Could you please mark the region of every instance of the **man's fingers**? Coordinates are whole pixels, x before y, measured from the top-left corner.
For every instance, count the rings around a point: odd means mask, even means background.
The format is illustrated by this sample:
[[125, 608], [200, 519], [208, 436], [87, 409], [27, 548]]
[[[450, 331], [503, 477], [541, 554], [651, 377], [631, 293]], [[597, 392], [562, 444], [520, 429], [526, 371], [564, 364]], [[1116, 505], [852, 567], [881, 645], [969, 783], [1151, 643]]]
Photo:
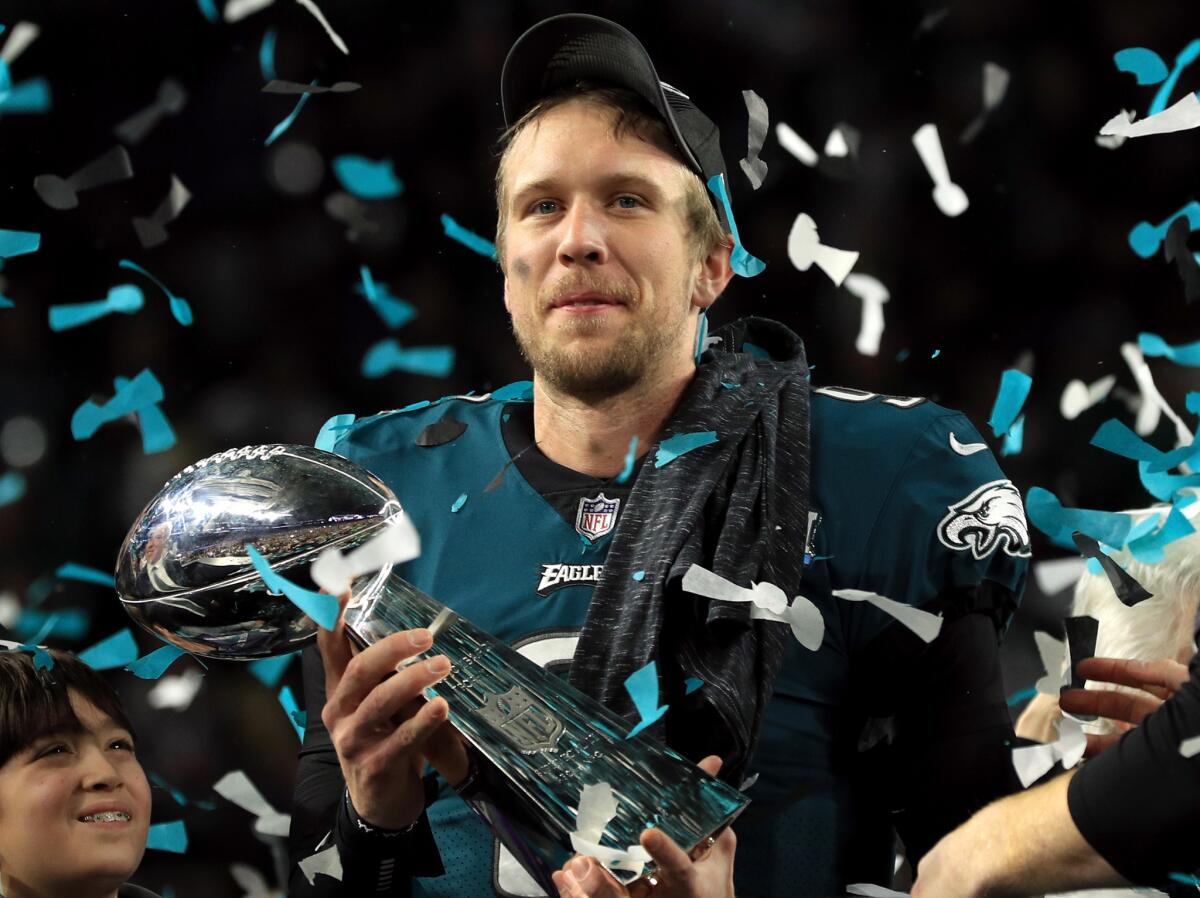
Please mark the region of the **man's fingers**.
[[331, 693], [328, 687], [327, 711], [338, 716], [344, 716], [354, 712], [370, 692], [394, 671], [400, 662], [429, 648], [432, 640], [429, 631], [425, 629], [416, 629], [392, 634], [378, 641], [353, 657], [342, 669], [339, 682]]
[[657, 829], [647, 829], [641, 835], [639, 841], [654, 860], [662, 877], [669, 877], [682, 881], [691, 874], [692, 862], [687, 853], [662, 831]]
[[[450, 672], [450, 662], [443, 656], [437, 656], [427, 661], [410, 665], [377, 685], [348, 716], [348, 721], [344, 726], [342, 738], [343, 749], [353, 751], [353, 746], [379, 741], [381, 734], [389, 733], [425, 708], [427, 703], [421, 700], [422, 691], [437, 682]], [[413, 706], [414, 700], [420, 700]]]
[[577, 855], [564, 866], [563, 870], [553, 874], [552, 879], [564, 898], [629, 898], [629, 893], [593, 858]]
[[[469, 772], [469, 759], [462, 738], [450, 723], [444, 718], [442, 724], [426, 739], [423, 753], [429, 762], [451, 786], [456, 786], [465, 779]], [[431, 703], [446, 703], [444, 698], [436, 698]]]
[[723, 760], [718, 755], [710, 755], [701, 760], [698, 764], [699, 767], [711, 776], [716, 776], [719, 772], [723, 764]]
[[322, 659], [325, 675], [327, 701], [333, 696], [341, 680], [342, 675], [353, 656], [349, 642], [345, 635], [344, 612], [350, 597], [350, 591], [338, 596], [339, 608], [338, 616], [333, 630], [328, 631], [318, 626], [317, 639], [318, 649]]
[[1093, 657], [1079, 662], [1075, 669], [1082, 676], [1090, 680], [1107, 682], [1142, 689], [1164, 700], [1180, 688], [1188, 679], [1187, 667], [1174, 660], [1166, 659], [1150, 662], [1127, 659]]
[[1145, 717], [1154, 712], [1162, 704], [1162, 700], [1145, 693], [1134, 693], [1100, 690], [1071, 689], [1064, 692], [1060, 698], [1060, 706], [1064, 711], [1074, 714], [1096, 715], [1133, 724], [1141, 724]]

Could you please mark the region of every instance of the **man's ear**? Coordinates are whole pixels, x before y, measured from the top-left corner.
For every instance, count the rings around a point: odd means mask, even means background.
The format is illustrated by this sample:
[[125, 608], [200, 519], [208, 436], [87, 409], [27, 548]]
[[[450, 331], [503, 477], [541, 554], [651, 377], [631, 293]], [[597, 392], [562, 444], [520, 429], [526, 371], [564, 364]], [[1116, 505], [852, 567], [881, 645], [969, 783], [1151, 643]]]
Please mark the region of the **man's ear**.
[[506, 273], [503, 280], [503, 297], [505, 308], [511, 316], [511, 308], [509, 292], [509, 280]]
[[699, 271], [691, 299], [692, 305], [702, 310], [706, 310], [714, 304], [733, 276], [731, 257], [733, 243], [731, 235], [725, 235], [725, 239], [719, 244], [713, 247], [698, 263]]

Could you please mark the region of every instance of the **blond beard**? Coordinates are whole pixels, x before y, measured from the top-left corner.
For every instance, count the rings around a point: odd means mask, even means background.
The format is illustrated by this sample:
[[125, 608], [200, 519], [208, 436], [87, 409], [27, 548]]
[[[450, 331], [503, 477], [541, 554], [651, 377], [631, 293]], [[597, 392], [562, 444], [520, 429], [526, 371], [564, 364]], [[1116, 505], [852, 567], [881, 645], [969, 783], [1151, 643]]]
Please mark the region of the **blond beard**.
[[[688, 319], [686, 312], [662, 328], [647, 327], [647, 323], [639, 320], [629, 322], [623, 337], [611, 351], [604, 353], [590, 353], [553, 344], [545, 330], [538, 334], [513, 315], [512, 326], [520, 351], [535, 373], [553, 390], [589, 403], [594, 403], [620, 395], [654, 374], [662, 365], [666, 356], [676, 345]], [[590, 290], [620, 297], [626, 303], [630, 316], [635, 318], [641, 309], [641, 302], [634, 289], [606, 283], [588, 276], [575, 276], [556, 283], [545, 298], [538, 296], [537, 310], [545, 309], [555, 296], [578, 290]], [[611, 324], [591, 317], [559, 322], [558, 330], [579, 334], [594, 332]]]

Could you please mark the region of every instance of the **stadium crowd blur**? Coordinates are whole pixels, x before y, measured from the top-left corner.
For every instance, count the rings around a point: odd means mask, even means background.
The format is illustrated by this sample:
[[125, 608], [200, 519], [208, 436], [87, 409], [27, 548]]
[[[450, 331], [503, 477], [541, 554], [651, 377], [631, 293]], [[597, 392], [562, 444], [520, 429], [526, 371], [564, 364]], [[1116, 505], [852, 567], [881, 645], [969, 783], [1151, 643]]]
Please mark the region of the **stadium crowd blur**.
[[[11, 111], [0, 94], [0, 228], [41, 233], [39, 250], [3, 262], [0, 311], [0, 476], [17, 471], [0, 517], [0, 637], [29, 639], [48, 613], [81, 609], [87, 623], [47, 641], [77, 651], [129, 624], [110, 587], [54, 575], [67, 562], [110, 572], [126, 529], [166, 479], [192, 461], [231, 447], [272, 442], [310, 443], [329, 415], [376, 411], [521, 380], [527, 373], [509, 334], [496, 264], [444, 234], [441, 215], [491, 239], [496, 139], [502, 126], [497, 78], [506, 48], [526, 26], [557, 11], [594, 11], [635, 29], [668, 81], [678, 79], [720, 126], [741, 242], [768, 265], [754, 280], [736, 279], [711, 314], [715, 325], [750, 313], [779, 319], [804, 337], [816, 382], [928, 398], [965, 411], [983, 432], [1004, 370], [1016, 367], [1033, 376], [1020, 451], [1000, 461], [1021, 492], [1042, 485], [1069, 506], [1112, 510], [1149, 505], [1134, 463], [1087, 445], [1097, 426], [1112, 416], [1132, 425], [1142, 394], [1119, 348], [1148, 331], [1177, 346], [1200, 336], [1175, 264], [1134, 254], [1126, 238], [1137, 221], [1163, 221], [1195, 196], [1196, 131], [1132, 139], [1114, 150], [1097, 144], [1098, 129], [1122, 108], [1144, 115], [1156, 91], [1116, 68], [1113, 53], [1136, 45], [1156, 50], [1169, 65], [1200, 24], [1183, 3], [820, 3], [801, 0], [576, 3], [457, 0], [425, 5], [375, 0], [319, 4], [347, 54], [302, 4], [279, 0], [230, 23], [221, 16], [236, 0], [0, 0], [0, 25], [34, 22], [41, 32], [10, 66], [14, 85], [39, 76], [50, 84], [45, 111]], [[176, 898], [242, 896], [229, 864], [247, 864], [275, 883], [272, 853], [246, 812], [213, 795], [212, 784], [241, 768], [275, 808], [287, 813], [298, 741], [276, 692], [300, 679], [295, 665], [270, 687], [236, 664], [211, 664], [187, 708], [152, 708], [152, 682], [119, 671], [109, 674], [143, 739], [142, 765], [182, 795], [154, 789], [154, 821], [185, 820], [190, 843], [184, 854], [149, 851], [137, 881]], [[77, 209], [52, 210], [32, 188], [37, 175], [69, 175], [119, 144], [113, 128], [154, 101], [167, 77], [182, 84], [187, 100], [129, 149], [134, 177], [80, 193]], [[788, 231], [801, 211], [815, 219], [823, 244], [861, 253], [854, 270], [878, 278], [890, 292], [878, 354], [856, 351], [862, 302], [815, 267], [800, 272], [787, 258]], [[160, 380], [176, 444], [148, 455], [129, 419], [110, 423], [85, 440], [72, 439], [71, 414], [85, 399], [108, 400], [116, 379], [147, 368]], [[1070, 589], [1042, 590], [1034, 577], [1005, 646], [1007, 692], [1025, 691], [1043, 674], [1032, 631], [1062, 636]], [[452, 345], [456, 362], [446, 378], [399, 372], [368, 379], [360, 371], [367, 348], [392, 335], [405, 347]], [[971, 201], [958, 218], [940, 212], [910, 135], [928, 121], [938, 126], [950, 173]], [[330, 167], [344, 153], [391, 161], [404, 190], [390, 199], [351, 198]], [[146, 306], [57, 333], [47, 325], [49, 306], [98, 300], [119, 283], [138, 283]], [[732, 162], [747, 155], [746, 89], [769, 107], [765, 181], [755, 190]], [[277, 140], [265, 143], [300, 95], [263, 92], [267, 32], [273, 31], [275, 78], [305, 84], [357, 83], [361, 90], [312, 94]], [[144, 248], [131, 222], [160, 205], [175, 175], [192, 196], [159, 245]], [[418, 314], [393, 332], [361, 294], [361, 266]], [[1183, 398], [1196, 379], [1189, 368], [1151, 358], [1156, 387], [1193, 429]], [[1108, 398], [1069, 421], [1058, 406], [1069, 381], [1092, 383], [1110, 374], [1117, 380]], [[968, 141], [961, 136], [981, 114], [985, 62], [1008, 71], [1007, 91]], [[190, 303], [195, 323], [182, 327], [157, 286], [117, 262], [133, 260]], [[805, 165], [775, 138], [784, 121], [822, 157]], [[1067, 555], [1034, 530], [1034, 564]], [[1200, 87], [1200, 65], [1183, 71], [1171, 100]], [[1148, 441], [1171, 449], [1176, 430], [1165, 415]], [[826, 141], [839, 125], [849, 147], [841, 156]], [[183, 657], [167, 676], [201, 667]], [[138, 632], [143, 653], [156, 644]]]

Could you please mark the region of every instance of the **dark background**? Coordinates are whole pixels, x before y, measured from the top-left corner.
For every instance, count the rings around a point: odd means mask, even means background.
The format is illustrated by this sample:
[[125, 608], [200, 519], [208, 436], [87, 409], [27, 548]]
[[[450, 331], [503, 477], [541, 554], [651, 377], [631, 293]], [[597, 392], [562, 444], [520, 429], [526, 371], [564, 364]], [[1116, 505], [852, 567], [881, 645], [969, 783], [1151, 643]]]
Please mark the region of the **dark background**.
[[[1174, 266], [1133, 255], [1125, 236], [1138, 220], [1160, 221], [1194, 197], [1196, 133], [1134, 139], [1115, 151], [1097, 147], [1093, 135], [1122, 107], [1144, 115], [1157, 89], [1116, 71], [1111, 55], [1129, 45], [1154, 48], [1169, 66], [1199, 26], [1185, 3], [1057, 3], [613, 2], [605, 3], [324, 1], [319, 5], [352, 51], [343, 57], [308, 11], [287, 0], [234, 24], [208, 22], [193, 2], [0, 2], [0, 23], [37, 22], [43, 34], [13, 65], [14, 80], [46, 76], [54, 102], [47, 115], [0, 114], [0, 227], [42, 232], [41, 250], [5, 263], [0, 289], [17, 307], [0, 311], [0, 424], [31, 417], [44, 433], [45, 451], [22, 469], [29, 483], [23, 499], [0, 509], [0, 592], [40, 610], [83, 606], [93, 617], [85, 637], [48, 641], [79, 650], [128, 623], [109, 588], [47, 577], [66, 560], [109, 570], [128, 526], [169, 475], [203, 456], [231, 447], [268, 442], [310, 442], [327, 416], [351, 410], [361, 416], [439, 395], [485, 389], [527, 376], [509, 333], [496, 266], [442, 235], [440, 214], [491, 236], [500, 68], [509, 44], [546, 14], [575, 10], [606, 14], [633, 29], [651, 51], [661, 76], [688, 94], [721, 125], [741, 240], [769, 266], [754, 281], [735, 280], [712, 314], [714, 325], [750, 313], [778, 318], [805, 337], [816, 382], [931, 398], [966, 411], [983, 431], [1003, 370], [1021, 361], [1033, 375], [1023, 453], [1002, 463], [1022, 491], [1036, 484], [1055, 490], [1067, 505], [1114, 509], [1148, 504], [1132, 465], [1086, 445], [1108, 416], [1133, 422], [1129, 407], [1114, 398], [1069, 423], [1057, 411], [1065, 383], [1115, 373], [1122, 388], [1138, 394], [1118, 347], [1144, 329], [1178, 345], [1200, 337]], [[274, 695], [238, 664], [213, 664], [189, 710], [153, 712], [144, 700], [150, 685], [123, 672], [112, 675], [141, 730], [143, 763], [192, 799], [212, 799], [211, 785], [230, 769], [243, 768], [278, 809], [288, 810], [297, 741]], [[270, 874], [270, 852], [252, 836], [249, 816], [217, 798], [218, 810], [180, 807], [156, 789], [155, 820], [186, 819], [192, 845], [183, 857], [149, 851], [137, 880], [180, 897], [241, 895], [226, 868], [237, 859]], [[69, 174], [116, 144], [114, 125], [149, 103], [167, 75], [185, 84], [189, 103], [131, 150], [135, 178], [82, 194], [79, 208], [59, 213], [42, 204], [31, 185], [39, 173]], [[878, 357], [854, 352], [861, 303], [816, 269], [801, 273], [788, 262], [785, 239], [797, 213], [813, 215], [825, 244], [862, 252], [856, 270], [880, 278], [892, 292]], [[353, 288], [362, 264], [421, 313], [396, 334], [404, 345], [453, 344], [458, 354], [454, 373], [443, 381], [401, 373], [370, 381], [358, 374], [362, 354], [389, 331]], [[114, 375], [131, 377], [145, 366], [155, 371], [179, 440], [171, 450], [146, 457], [134, 427], [117, 421], [81, 443], [70, 435], [70, 414], [85, 398], [109, 399]], [[327, 163], [342, 152], [391, 159], [407, 188], [398, 199], [368, 203], [375, 229], [352, 240], [323, 204], [339, 187]], [[359, 81], [358, 93], [315, 95], [274, 146], [263, 142], [297, 97], [261, 93], [258, 46], [268, 27], [277, 28], [277, 77], [302, 82]], [[930, 120], [938, 124], [952, 177], [970, 196], [970, 210], [954, 220], [940, 214], [909, 136]], [[786, 121], [820, 152], [833, 125], [847, 122], [863, 134], [858, 161], [834, 171], [804, 167], [774, 141], [777, 121]], [[99, 299], [116, 283], [143, 286], [147, 307], [58, 334], [46, 326], [49, 305]], [[1010, 693], [1034, 682], [1029, 623], [1053, 627], [1063, 604], [1031, 592], [1007, 650]], [[742, 88], [753, 88], [770, 106], [766, 183], [754, 192], [736, 165], [747, 149]], [[142, 250], [130, 224], [164, 197], [173, 172], [194, 194], [163, 246]], [[980, 111], [983, 62], [1011, 71], [1008, 93], [975, 141], [963, 146], [958, 135]], [[123, 257], [140, 263], [193, 305], [195, 325], [180, 327], [156, 287], [116, 266]], [[307, 148], [319, 164], [311, 190], [285, 193], [276, 176]], [[1180, 412], [1193, 374], [1159, 359], [1151, 365], [1166, 399]], [[1200, 86], [1200, 65], [1184, 72], [1170, 101]], [[0, 470], [29, 440], [10, 430]], [[1169, 449], [1175, 438], [1166, 418], [1151, 440]], [[1035, 534], [1035, 560], [1060, 555]]]

